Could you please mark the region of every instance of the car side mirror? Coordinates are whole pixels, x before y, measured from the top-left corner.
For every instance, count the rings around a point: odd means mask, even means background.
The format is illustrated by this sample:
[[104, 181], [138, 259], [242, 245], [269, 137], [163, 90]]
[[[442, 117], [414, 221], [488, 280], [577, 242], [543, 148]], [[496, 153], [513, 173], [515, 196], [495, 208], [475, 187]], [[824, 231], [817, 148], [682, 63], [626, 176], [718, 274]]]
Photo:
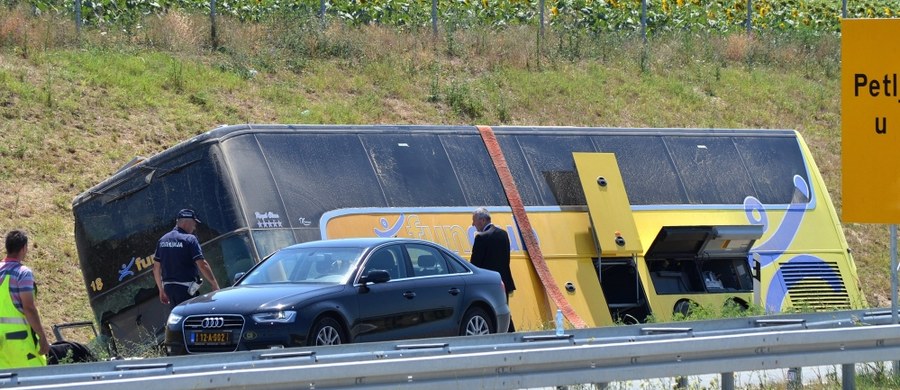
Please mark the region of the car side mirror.
[[238, 280], [240, 280], [245, 274], [245, 272], [239, 272], [235, 274], [233, 278], [234, 283], [236, 284]]
[[390, 280], [390, 275], [387, 270], [373, 269], [368, 272], [362, 279], [361, 282], [364, 284], [369, 282], [374, 283], [382, 283], [386, 282]]

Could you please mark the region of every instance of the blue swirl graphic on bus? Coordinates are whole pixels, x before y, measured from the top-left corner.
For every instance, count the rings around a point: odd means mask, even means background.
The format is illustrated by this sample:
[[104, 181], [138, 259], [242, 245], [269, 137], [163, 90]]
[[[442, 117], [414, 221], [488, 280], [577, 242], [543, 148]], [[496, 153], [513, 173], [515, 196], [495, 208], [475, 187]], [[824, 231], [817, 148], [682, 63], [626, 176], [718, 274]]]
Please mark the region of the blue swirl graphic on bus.
[[[761, 268], [773, 265], [778, 258], [784, 255], [796, 237], [806, 212], [815, 204], [812, 191], [803, 177], [795, 175], [793, 179], [795, 190], [810, 202], [799, 201], [791, 203], [786, 210], [784, 218], [773, 234], [765, 241], [753, 248], [753, 252], [758, 254]], [[765, 298], [765, 310], [780, 312], [789, 290], [802, 280], [811, 277], [824, 278], [834, 291], [842, 290], [839, 273], [828, 266], [822, 258], [808, 254], [800, 254], [783, 263], [783, 265], [810, 265], [822, 271], [813, 276], [803, 276], [790, 278], [786, 282], [784, 269], [779, 267], [768, 284], [769, 288]], [[747, 219], [752, 224], [759, 224], [764, 226], [764, 230], [768, 231], [770, 227], [766, 208], [759, 200], [749, 195], [744, 202], [744, 208]]]
[[[756, 246], [753, 251], [772, 254], [766, 262], [762, 262], [761, 266], [766, 267], [789, 248], [798, 231], [810, 203], [804, 202], [797, 202], [789, 205], [781, 224], [768, 240]], [[763, 224], [765, 232], [769, 230], [769, 223], [766, 209], [760, 201], [754, 197], [748, 196], [744, 202], [745, 215], [751, 224]], [[809, 186], [802, 177], [795, 175], [794, 180], [795, 189], [808, 199], [812, 200]]]
[[391, 226], [386, 218], [382, 217], [379, 221], [383, 230], [379, 230], [378, 228], [374, 228], [374, 234], [379, 237], [394, 237], [404, 224], [405, 218], [405, 214], [400, 214], [397, 221]]

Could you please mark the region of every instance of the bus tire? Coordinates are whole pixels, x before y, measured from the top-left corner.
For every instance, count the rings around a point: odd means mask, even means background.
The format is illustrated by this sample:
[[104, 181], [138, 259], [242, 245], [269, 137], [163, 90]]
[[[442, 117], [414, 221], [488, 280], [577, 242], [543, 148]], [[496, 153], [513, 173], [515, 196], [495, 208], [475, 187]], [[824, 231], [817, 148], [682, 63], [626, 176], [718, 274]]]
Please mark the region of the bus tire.
[[749, 304], [744, 300], [740, 298], [736, 297], [730, 297], [732, 298], [728, 298], [725, 302], [725, 306], [732, 305], [741, 308], [742, 310], [746, 310], [749, 309]]
[[677, 301], [673, 308], [673, 315], [680, 314], [685, 317], [688, 317], [691, 313], [691, 308], [693, 304], [693, 301], [686, 299], [682, 299]]

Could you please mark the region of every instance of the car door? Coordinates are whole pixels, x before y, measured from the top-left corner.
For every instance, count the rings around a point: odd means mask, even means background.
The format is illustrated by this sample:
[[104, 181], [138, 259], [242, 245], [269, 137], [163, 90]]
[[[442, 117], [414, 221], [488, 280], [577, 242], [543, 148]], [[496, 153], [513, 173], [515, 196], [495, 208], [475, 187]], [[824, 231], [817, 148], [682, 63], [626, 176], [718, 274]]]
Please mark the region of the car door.
[[420, 244], [406, 244], [405, 249], [410, 262], [412, 274], [417, 282], [415, 290], [417, 305], [423, 309], [421, 324], [425, 337], [455, 336], [459, 334], [459, 323], [464, 310], [465, 285], [463, 277], [451, 272], [445, 258], [440, 249], [432, 245]]
[[362, 342], [424, 337], [423, 322], [423, 312], [427, 310], [426, 301], [420, 298], [417, 289], [417, 279], [410, 276], [408, 260], [401, 245], [392, 245], [375, 250], [367, 259], [361, 268], [361, 276], [373, 269], [385, 269], [391, 276], [390, 281], [379, 283], [368, 283], [364, 286], [357, 285], [358, 318], [351, 327], [351, 333], [355, 342]]

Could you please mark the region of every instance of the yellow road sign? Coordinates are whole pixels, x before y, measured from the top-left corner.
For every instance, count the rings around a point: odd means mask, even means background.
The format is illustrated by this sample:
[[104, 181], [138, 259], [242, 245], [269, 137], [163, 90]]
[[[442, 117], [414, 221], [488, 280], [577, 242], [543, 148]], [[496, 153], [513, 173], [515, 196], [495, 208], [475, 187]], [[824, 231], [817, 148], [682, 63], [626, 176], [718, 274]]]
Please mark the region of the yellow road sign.
[[841, 77], [842, 101], [842, 222], [878, 223], [893, 224], [900, 223], [900, 176], [897, 169], [900, 162], [900, 87], [898, 86], [900, 65], [900, 19], [843, 19], [842, 24], [842, 73]]

